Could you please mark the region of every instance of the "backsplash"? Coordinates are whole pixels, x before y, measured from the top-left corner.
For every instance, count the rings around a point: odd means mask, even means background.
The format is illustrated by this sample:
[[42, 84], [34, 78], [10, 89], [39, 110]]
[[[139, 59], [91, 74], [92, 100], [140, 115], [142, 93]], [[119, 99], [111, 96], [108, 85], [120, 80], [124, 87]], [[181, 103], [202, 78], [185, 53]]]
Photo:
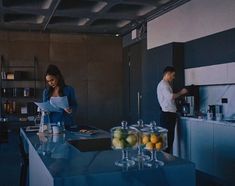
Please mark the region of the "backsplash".
[[[235, 118], [235, 85], [233, 84], [231, 85], [221, 85], [201, 86], [199, 90], [200, 94], [200, 111], [202, 112], [206, 112], [208, 109], [208, 105], [214, 105], [216, 104], [223, 105], [223, 112], [224, 118]], [[222, 98], [226, 98], [228, 99], [228, 103], [224, 103], [222, 104], [221, 100]]]

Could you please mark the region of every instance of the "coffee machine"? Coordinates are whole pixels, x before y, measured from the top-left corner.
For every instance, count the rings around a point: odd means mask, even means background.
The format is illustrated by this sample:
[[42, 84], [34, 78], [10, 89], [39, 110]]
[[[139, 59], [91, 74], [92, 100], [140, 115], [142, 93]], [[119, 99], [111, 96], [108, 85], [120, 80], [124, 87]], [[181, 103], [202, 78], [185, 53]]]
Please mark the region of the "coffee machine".
[[188, 86], [184, 87], [188, 90], [188, 93], [184, 96], [183, 96], [176, 101], [177, 109], [180, 114], [184, 116], [196, 116], [199, 111], [199, 86], [191, 85], [192, 86]]
[[188, 103], [188, 108], [189, 106], [188, 112], [188, 116], [194, 116], [195, 114], [195, 105], [194, 100], [195, 102], [195, 97], [193, 96], [185, 96], [185, 102]]

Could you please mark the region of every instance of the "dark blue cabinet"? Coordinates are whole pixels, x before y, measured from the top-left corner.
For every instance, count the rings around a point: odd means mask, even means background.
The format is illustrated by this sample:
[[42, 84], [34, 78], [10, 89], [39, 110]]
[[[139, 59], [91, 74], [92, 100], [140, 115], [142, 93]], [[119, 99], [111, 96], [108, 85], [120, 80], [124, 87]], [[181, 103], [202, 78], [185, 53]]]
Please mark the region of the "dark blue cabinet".
[[167, 66], [173, 66], [176, 68], [176, 72], [177, 76], [174, 82], [174, 90], [176, 91], [184, 86], [184, 44], [180, 43], [172, 43], [165, 45], [151, 49], [147, 51], [146, 60], [142, 65], [142, 92], [143, 96], [142, 101], [142, 115], [144, 120], [147, 121], [155, 120], [155, 121], [159, 122], [160, 107], [157, 100], [156, 91], [157, 85], [162, 78], [164, 68]]
[[142, 79], [142, 67], [141, 67], [143, 63], [146, 51], [146, 41], [144, 40], [142, 41], [134, 44], [125, 48], [124, 48], [123, 52], [124, 70], [124, 77], [123, 81], [124, 87], [123, 95], [124, 115], [123, 119], [124, 119], [131, 123], [135, 123], [140, 117], [141, 119], [141, 101]]
[[185, 68], [192, 68], [196, 67], [212, 65], [225, 63], [232, 62], [235, 60], [235, 29], [231, 29], [226, 31], [225, 31], [211, 35], [191, 41], [185, 43]]

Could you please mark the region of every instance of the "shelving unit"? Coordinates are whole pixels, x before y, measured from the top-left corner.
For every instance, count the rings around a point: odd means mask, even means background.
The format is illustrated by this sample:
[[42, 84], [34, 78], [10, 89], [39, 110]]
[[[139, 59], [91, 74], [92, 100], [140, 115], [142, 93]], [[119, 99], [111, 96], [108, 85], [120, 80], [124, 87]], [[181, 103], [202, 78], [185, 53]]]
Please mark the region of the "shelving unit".
[[4, 56], [1, 56], [1, 79], [0, 84], [1, 92], [0, 90], [1, 99], [0, 97], [1, 103], [0, 111], [1, 115], [1, 121], [6, 122], [11, 125], [14, 129], [23, 126], [33, 124], [33, 116], [35, 116], [37, 111], [37, 106], [32, 102], [37, 101], [38, 96], [37, 89], [38, 89], [37, 84], [38, 80], [39, 82], [37, 68], [38, 70], [38, 61], [36, 57], [34, 57], [32, 65], [12, 65], [4, 60]]

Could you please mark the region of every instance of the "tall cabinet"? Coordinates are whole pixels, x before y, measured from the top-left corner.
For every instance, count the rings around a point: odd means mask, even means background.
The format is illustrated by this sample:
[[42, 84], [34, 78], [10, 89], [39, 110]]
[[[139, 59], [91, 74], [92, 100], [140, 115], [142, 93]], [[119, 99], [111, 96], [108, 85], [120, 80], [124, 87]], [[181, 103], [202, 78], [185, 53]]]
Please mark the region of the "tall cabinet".
[[123, 58], [124, 64], [124, 82], [123, 80], [124, 86], [124, 104], [123, 102], [124, 108], [124, 119], [128, 120], [131, 123], [135, 123], [138, 119], [142, 118], [142, 109], [141, 111], [142, 103], [142, 65], [144, 62], [145, 55], [146, 49], [146, 40], [143, 40], [124, 48], [123, 54], [124, 60]]
[[1, 106], [0, 110], [1, 116], [1, 122], [4, 122], [8, 124], [8, 128], [14, 129], [18, 129], [18, 128], [26, 125], [33, 124], [33, 117], [37, 111], [35, 104], [33, 102], [37, 100], [37, 83], [38, 79], [37, 74], [38, 62], [36, 57], [26, 65], [21, 65], [20, 62], [14, 65], [4, 60], [4, 56], [1, 56], [1, 79], [0, 83], [1, 93]]
[[165, 45], [154, 48], [147, 51], [147, 55], [145, 63], [142, 66], [142, 90], [143, 94], [142, 107], [142, 113], [144, 121], [149, 121], [154, 120], [159, 122], [160, 106], [157, 100], [156, 89], [159, 82], [162, 78], [164, 68], [167, 66], [171, 66], [175, 67], [176, 71], [176, 78], [173, 87], [174, 91], [177, 91], [184, 86], [184, 69], [182, 68], [184, 65], [184, 43], [171, 43]]

